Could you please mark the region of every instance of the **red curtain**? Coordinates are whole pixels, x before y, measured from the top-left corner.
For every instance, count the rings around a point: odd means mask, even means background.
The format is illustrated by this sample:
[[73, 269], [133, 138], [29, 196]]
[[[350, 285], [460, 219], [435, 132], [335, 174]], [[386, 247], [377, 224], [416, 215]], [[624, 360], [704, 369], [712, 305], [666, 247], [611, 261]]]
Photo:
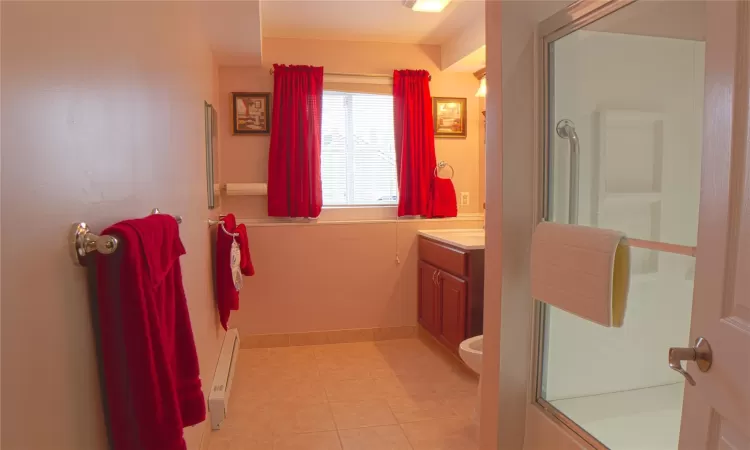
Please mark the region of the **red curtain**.
[[271, 139], [268, 168], [268, 215], [278, 217], [318, 217], [322, 207], [321, 158], [321, 134], [323, 75], [323, 67], [274, 65], [274, 82]]
[[429, 202], [436, 163], [432, 109], [432, 101], [429, 86], [429, 72], [422, 70], [395, 70], [394, 75], [393, 95], [394, 99], [394, 127], [399, 193], [398, 216], [417, 215], [431, 217]]

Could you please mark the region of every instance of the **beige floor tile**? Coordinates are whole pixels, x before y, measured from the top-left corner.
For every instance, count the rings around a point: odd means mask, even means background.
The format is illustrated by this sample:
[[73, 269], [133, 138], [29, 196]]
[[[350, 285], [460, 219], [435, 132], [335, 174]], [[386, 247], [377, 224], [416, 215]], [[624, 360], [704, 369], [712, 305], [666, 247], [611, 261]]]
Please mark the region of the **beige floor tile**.
[[238, 367], [242, 367], [246, 365], [251, 365], [256, 363], [267, 359], [269, 354], [269, 348], [241, 348], [238, 359], [237, 358]]
[[235, 414], [228, 417], [222, 424], [222, 428], [211, 432], [209, 446], [209, 450], [269, 450], [273, 449], [274, 435], [268, 427], [264, 427], [255, 420], [239, 417]]
[[316, 346], [315, 349], [316, 356], [320, 359], [327, 358], [336, 358], [344, 356], [351, 356], [363, 358], [370, 357], [380, 357], [381, 354], [376, 346], [376, 342], [356, 342], [352, 343], [345, 343]]
[[446, 397], [444, 401], [450, 406], [458, 417], [466, 418], [470, 418], [476, 417], [479, 404], [477, 395], [463, 395], [465, 396]]
[[330, 402], [345, 402], [380, 399], [384, 396], [378, 391], [375, 383], [375, 379], [369, 378], [362, 378], [360, 379], [338, 380], [324, 380], [327, 397]]
[[263, 405], [281, 402], [315, 404], [328, 402], [324, 383], [318, 380], [290, 380], [282, 379], [257, 383], [251, 383], [240, 381], [235, 383], [230, 401], [230, 408], [247, 409]]
[[281, 347], [268, 349], [268, 356], [270, 360], [274, 360], [282, 362], [286, 362], [315, 361], [316, 355], [314, 347], [308, 346], [295, 346], [291, 347]]
[[434, 419], [457, 417], [459, 416], [455, 409], [453, 404], [448, 401], [442, 396], [431, 394], [429, 395], [424, 395], [401, 397], [392, 397], [387, 400], [391, 410], [399, 423], [406, 423]]
[[239, 375], [235, 375], [236, 379], [240, 379], [248, 383], [258, 384], [262, 384], [270, 382], [276, 382], [284, 380], [293, 381], [311, 381], [319, 378], [318, 366], [314, 363], [305, 362], [307, 363], [290, 363], [283, 365], [260, 365], [244, 371]]
[[231, 450], [231, 439], [215, 436], [211, 436], [210, 441], [208, 446], [208, 450]]
[[413, 450], [402, 430], [399, 426], [381, 426], [374, 427], [345, 430], [339, 432], [343, 446], [343, 450]]
[[270, 427], [274, 434], [282, 435], [287, 434], [303, 433], [327, 431], [334, 431], [336, 427], [329, 404], [278, 404], [269, 408], [270, 418]]
[[274, 446], [274, 437], [265, 437], [239, 436], [232, 439], [229, 449], [232, 450], [273, 450]]
[[374, 379], [375, 388], [377, 393], [383, 398], [396, 397], [418, 396], [434, 394], [439, 391], [446, 391], [437, 382], [415, 378], [401, 378], [398, 376], [384, 377]]
[[433, 354], [433, 350], [419, 339], [395, 339], [397, 340], [376, 341], [375, 346], [382, 355], [397, 357], [406, 354], [413, 356], [421, 356]]
[[473, 450], [476, 446], [476, 426], [470, 420], [475, 406], [477, 387], [476, 378], [457, 367], [454, 361], [417, 339], [397, 340], [241, 350], [227, 419], [220, 430], [211, 434], [210, 450], [341, 450], [338, 428], [345, 450]]
[[274, 450], [342, 450], [340, 440], [337, 432], [321, 432], [319, 433], [310, 433], [289, 435], [278, 438], [275, 443]]
[[235, 398], [231, 398], [228, 409], [228, 413], [219, 430], [212, 431], [211, 435], [229, 439], [239, 435], [246, 436], [256, 435], [263, 436], [270, 434], [268, 415], [264, 406], [254, 406], [251, 408], [243, 408], [239, 403], [234, 402]]
[[227, 418], [218, 433], [223, 437], [234, 439], [238, 436], [258, 439], [276, 435], [325, 431], [335, 431], [336, 426], [328, 403], [310, 404], [298, 404], [287, 402], [279, 402], [254, 407], [244, 410], [230, 410]]
[[401, 425], [403, 430], [414, 450], [476, 450], [478, 447], [478, 427], [471, 420], [457, 418], [455, 419], [440, 419], [415, 422]]
[[333, 381], [360, 378], [374, 378], [394, 375], [387, 363], [381, 359], [375, 358], [342, 358], [339, 360], [321, 360], [318, 364], [318, 371], [320, 378]]
[[339, 430], [346, 429], [397, 424], [396, 420], [388, 404], [385, 400], [365, 400], [367, 401], [347, 402], [332, 402], [330, 405], [336, 425]]

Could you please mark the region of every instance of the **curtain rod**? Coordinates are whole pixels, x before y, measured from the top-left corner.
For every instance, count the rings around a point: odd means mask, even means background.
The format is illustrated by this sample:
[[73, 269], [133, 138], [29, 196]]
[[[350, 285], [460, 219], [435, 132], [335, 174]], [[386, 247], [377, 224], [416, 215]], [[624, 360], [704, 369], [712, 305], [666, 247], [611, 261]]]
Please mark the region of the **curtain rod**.
[[[335, 76], [343, 76], [360, 77], [383, 78], [388, 78], [392, 79], [393, 77], [392, 75], [376, 74], [359, 74], [351, 73], [329, 72], [324, 72], [324, 75]], [[269, 71], [269, 74], [273, 75], [275, 69], [271, 68]], [[428, 79], [430, 80], [432, 79], [431, 74]]]

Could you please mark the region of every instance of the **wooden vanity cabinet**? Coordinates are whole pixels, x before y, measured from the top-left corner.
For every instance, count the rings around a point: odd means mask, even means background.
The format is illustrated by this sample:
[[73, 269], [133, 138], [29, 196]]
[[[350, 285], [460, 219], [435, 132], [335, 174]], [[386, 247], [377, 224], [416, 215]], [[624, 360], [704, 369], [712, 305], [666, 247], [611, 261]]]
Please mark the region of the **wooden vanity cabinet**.
[[418, 248], [419, 255], [418, 272], [418, 321], [421, 326], [453, 353], [458, 353], [459, 344], [467, 338], [482, 334], [484, 269], [484, 250], [466, 250], [420, 236]]

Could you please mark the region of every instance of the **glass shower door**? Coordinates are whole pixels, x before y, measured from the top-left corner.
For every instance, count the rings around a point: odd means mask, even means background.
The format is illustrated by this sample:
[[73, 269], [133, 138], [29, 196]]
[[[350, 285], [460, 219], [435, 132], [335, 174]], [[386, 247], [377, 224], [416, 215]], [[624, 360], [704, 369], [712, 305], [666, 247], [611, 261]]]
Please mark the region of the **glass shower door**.
[[563, 414], [603, 445], [614, 450], [673, 450], [678, 444], [684, 378], [666, 365], [666, 350], [671, 347], [690, 347], [689, 337], [695, 264], [691, 249], [696, 245], [700, 183], [701, 131], [703, 91], [704, 43], [698, 39], [663, 37], [634, 25], [639, 1], [549, 44], [549, 147], [547, 151], [546, 220], [619, 230], [630, 238], [673, 245], [668, 252], [631, 247], [631, 286], [623, 328], [605, 328], [553, 307], [543, 306], [541, 367], [538, 396], [540, 403]]

